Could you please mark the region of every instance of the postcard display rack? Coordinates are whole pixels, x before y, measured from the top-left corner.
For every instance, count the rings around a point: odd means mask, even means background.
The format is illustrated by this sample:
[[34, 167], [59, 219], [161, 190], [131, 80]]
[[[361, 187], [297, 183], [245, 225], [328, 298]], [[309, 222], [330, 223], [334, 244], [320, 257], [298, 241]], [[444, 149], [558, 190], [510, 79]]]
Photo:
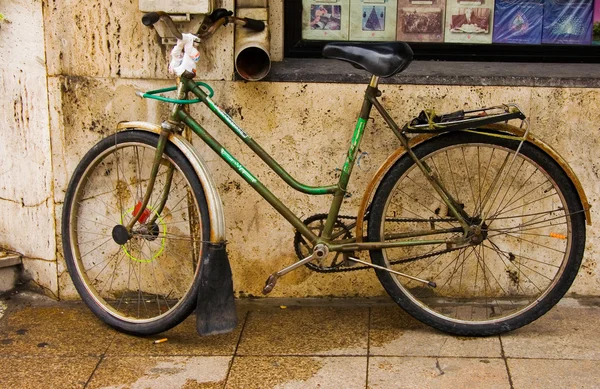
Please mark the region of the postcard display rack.
[[390, 41], [472, 43], [478, 44], [501, 43], [534, 45], [543, 44], [553, 44], [600, 45], [600, 0], [324, 0], [303, 0], [302, 38], [309, 40], [352, 41]]
[[448, 0], [446, 6], [445, 42], [464, 43], [492, 43], [492, 37], [494, 10], [494, 0]]
[[444, 12], [446, 4], [446, 0], [398, 0], [397, 36], [397, 40], [411, 42], [443, 42], [444, 38]]

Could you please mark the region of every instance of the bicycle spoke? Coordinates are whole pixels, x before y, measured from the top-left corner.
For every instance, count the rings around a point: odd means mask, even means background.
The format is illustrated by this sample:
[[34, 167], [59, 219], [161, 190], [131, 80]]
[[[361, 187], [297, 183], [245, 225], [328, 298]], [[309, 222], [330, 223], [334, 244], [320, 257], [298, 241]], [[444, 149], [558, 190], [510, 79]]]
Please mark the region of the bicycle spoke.
[[[124, 253], [120, 250], [118, 253], [118, 259], [113, 269], [110, 280], [109, 289], [107, 292], [110, 296], [110, 291], [112, 290], [112, 286], [116, 275], [116, 271], [122, 259], [126, 257]], [[104, 285], [98, 292], [98, 293], [101, 297], [103, 295], [104, 287], [107, 285]]]
[[[483, 212], [483, 203], [484, 199], [481, 198], [481, 194], [483, 193], [483, 189], [485, 185], [493, 157], [494, 155], [495, 149], [492, 149], [485, 172], [483, 176], [483, 183], [480, 179], [479, 195], [480, 194], [478, 207], [474, 210], [474, 215], [478, 215]], [[480, 166], [482, 165], [477, 165]], [[485, 194], [484, 197], [485, 199]]]
[[514, 210], [521, 209], [528, 205], [534, 204], [540, 202], [545, 199], [548, 198], [552, 197], [556, 195], [556, 193], [539, 198], [540, 199], [536, 199], [523, 204], [500, 213], [498, 215], [504, 214], [510, 212]]
[[472, 198], [473, 202], [474, 208], [476, 208], [478, 204], [476, 200], [475, 201], [475, 196], [473, 188], [473, 181], [471, 178], [471, 176], [467, 165], [464, 148], [461, 148], [463, 164], [464, 164], [465, 170], [467, 173], [467, 179], [471, 193]]
[[[452, 265], [452, 263], [456, 263], [453, 271], [450, 275], [446, 282], [441, 285], [437, 286], [438, 292], [441, 292], [445, 286], [451, 284], [452, 276], [456, 274], [458, 268], [464, 269], [464, 265], [467, 259], [469, 258], [473, 251], [473, 247], [470, 254], [465, 257], [466, 249], [458, 253], [456, 257], [436, 276], [432, 279], [438, 279], [439, 274], [443, 273], [445, 269]], [[461, 255], [463, 256], [462, 262], [458, 262]]]
[[[481, 205], [481, 213], [483, 216], [485, 208], [488, 202], [492, 196], [495, 190], [496, 183], [503, 177], [503, 173], [510, 156], [510, 153], [506, 153], [506, 155], [498, 171], [492, 180], [491, 184], [483, 198]], [[500, 183], [500, 188], [502, 185]]]
[[[498, 207], [495, 212], [492, 213], [492, 217], [495, 216], [498, 211], [502, 208], [502, 204], [506, 198], [508, 194], [510, 189], [512, 188], [519, 173], [519, 172], [524, 165], [526, 160], [522, 159], [521, 158], [521, 163], [519, 166], [506, 190], [503, 197], [502, 198], [498, 203]], [[521, 184], [518, 189], [522, 188]], [[490, 220], [490, 217], [486, 218]], [[500, 188], [499, 190], [498, 194], [499, 192], [500, 194]]]
[[548, 180], [539, 184], [530, 190], [526, 193], [515, 199], [516, 196], [520, 193], [522, 189], [526, 188], [526, 185], [533, 176], [533, 175], [539, 171], [538, 169], [535, 169], [533, 173], [527, 178], [524, 183], [520, 185], [520, 186], [513, 196], [503, 205], [502, 204], [493, 216], [491, 217], [495, 217], [502, 213], [510, 205], [518, 202], [545, 184]]
[[[102, 224], [94, 220], [86, 219], [78, 215], [77, 217], [79, 220], [79, 218], [101, 225], [112, 228], [114, 227], [114, 225], [110, 225]], [[101, 214], [93, 209], [89, 209], [91, 212], [96, 214], [101, 217], [102, 217], [111, 222], [113, 222], [113, 220], [112, 220], [106, 216]], [[78, 205], [82, 206], [81, 205], [80, 202]]]
[[557, 252], [565, 255], [565, 251], [561, 251], [557, 249], [538, 243], [532, 241], [524, 238], [515, 236], [507, 232], [503, 235], [505, 236], [513, 238], [523, 242], [525, 242], [538, 246]]
[[506, 209], [509, 205], [514, 204], [518, 202], [522, 199], [523, 199], [547, 183], [543, 182], [523, 195], [517, 199], [511, 202], [506, 204], [503, 209], [499, 210], [495, 215], [492, 215], [495, 217], [499, 215], [505, 214], [512, 211], [517, 209], [522, 208], [526, 205], [528, 205], [544, 199], [544, 198], [548, 198], [553, 196], [557, 194], [556, 193], [545, 196], [535, 200], [530, 201], [527, 203], [521, 204], [513, 208], [511, 208], [507, 210]]
[[448, 154], [447, 150], [445, 153], [446, 159], [450, 173], [454, 189], [455, 192], [454, 193], [456, 201], [460, 203], [460, 198], [459, 193], [457, 189], [456, 182], [455, 180], [453, 171]]
[[106, 239], [104, 242], [99, 245], [95, 247], [91, 250], [82, 255], [81, 254], [81, 258], [83, 258], [92, 253], [93, 252], [94, 252], [107, 243], [113, 240], [111, 236], [110, 238]]
[[[523, 275], [540, 293], [543, 293], [543, 290], [539, 287], [525, 274], [520, 271], [520, 268], [517, 267], [513, 264], [512, 266], [519, 270], [519, 275]], [[489, 242], [493, 245], [491, 246], [497, 247], [497, 245], [493, 242], [490, 239]], [[509, 263], [512, 263], [508, 257]], [[498, 247], [498, 251], [502, 251], [499, 249]], [[524, 290], [523, 292], [525, 293]]]

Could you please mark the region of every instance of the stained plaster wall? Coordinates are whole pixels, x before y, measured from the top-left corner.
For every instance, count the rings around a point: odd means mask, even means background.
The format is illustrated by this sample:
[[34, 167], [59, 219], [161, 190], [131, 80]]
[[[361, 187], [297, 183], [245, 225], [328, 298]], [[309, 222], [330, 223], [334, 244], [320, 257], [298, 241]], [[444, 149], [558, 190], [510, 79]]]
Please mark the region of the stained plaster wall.
[[[60, 245], [60, 217], [66, 184], [78, 161], [89, 147], [113, 130], [120, 120], [143, 120], [159, 123], [167, 110], [162, 104], [136, 98], [133, 91], [153, 89], [173, 85], [166, 71], [167, 54], [154, 32], [141, 25], [136, 1], [50, 1], [43, 3], [20, 0], [36, 9], [41, 30], [35, 39], [41, 45], [45, 36], [46, 66], [39, 79], [47, 80], [47, 94], [39, 97], [48, 103], [37, 112], [41, 124], [27, 127], [39, 150], [38, 169], [28, 183], [35, 181], [35, 196], [28, 205], [37, 205], [31, 221], [24, 216], [28, 208], [18, 204], [17, 177], [4, 172], [6, 198], [0, 204], [20, 221], [14, 232], [0, 237], [0, 241], [54, 266], [47, 273], [36, 273], [37, 280], [62, 298], [77, 298], [65, 268]], [[222, 29], [203, 49], [199, 72], [216, 90], [215, 100], [295, 177], [308, 184], [328, 184], [334, 181], [350, 139], [364, 86], [355, 84], [251, 83], [233, 81], [233, 34], [231, 29]], [[600, 158], [595, 152], [598, 148], [600, 90], [555, 88], [385, 85], [382, 100], [398, 122], [406, 121], [426, 106], [445, 111], [495, 104], [499, 102], [518, 102], [529, 115], [534, 132], [555, 147], [571, 165], [582, 181], [591, 204], [593, 220], [598, 221]], [[293, 230], [272, 208], [206, 147], [195, 142], [213, 172], [225, 206], [229, 253], [233, 268], [235, 289], [238, 295], [258, 295], [268, 274], [293, 262], [295, 258], [292, 246]], [[302, 268], [281, 279], [271, 296], [370, 296], [384, 294], [372, 272], [321, 275]], [[197, 106], [191, 111], [224, 145], [282, 198], [302, 217], [327, 211], [327, 197], [310, 198], [287, 187], [204, 108]], [[374, 114], [374, 120], [369, 122], [361, 149], [369, 153], [356, 171], [349, 191], [354, 195], [345, 201], [342, 213], [352, 215], [358, 206], [361, 190], [382, 161], [398, 144], [381, 119]], [[582, 270], [570, 293], [600, 295], [600, 276], [596, 260], [599, 238], [596, 227], [588, 229], [587, 248]], [[271, 1], [272, 48], [275, 60], [282, 57], [281, 1]], [[18, 78], [8, 79], [13, 98], [24, 94], [18, 87]], [[47, 224], [35, 229], [45, 234], [43, 239], [31, 239], [30, 227], [42, 222]], [[2, 140], [8, 139], [6, 133], [16, 122], [3, 122]], [[19, 159], [17, 170], [30, 169], [32, 163]], [[26, 144], [29, 138], [24, 134], [15, 137], [14, 144]], [[2, 103], [5, 112], [14, 112], [13, 100]], [[26, 268], [34, 270], [36, 261], [27, 261]], [[232, 9], [232, 0], [226, 0], [222, 5]], [[0, 228], [11, 230], [3, 220]]]
[[0, 24], [0, 137], [0, 225], [0, 246], [21, 252], [24, 256], [25, 271], [33, 278], [38, 281], [52, 293], [56, 294], [58, 289], [57, 280], [54, 205], [48, 107], [47, 76], [42, 9], [41, 1], [24, 0], [0, 3], [0, 12], [6, 16], [6, 20]]

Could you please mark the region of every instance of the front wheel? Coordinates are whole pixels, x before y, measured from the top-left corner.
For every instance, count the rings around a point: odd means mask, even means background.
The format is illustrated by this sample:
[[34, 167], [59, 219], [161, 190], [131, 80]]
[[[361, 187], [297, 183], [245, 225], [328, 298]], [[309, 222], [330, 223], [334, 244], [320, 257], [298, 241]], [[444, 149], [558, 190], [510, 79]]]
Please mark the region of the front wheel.
[[[575, 187], [560, 165], [540, 149], [526, 142], [515, 156], [520, 141], [468, 132], [459, 132], [438, 136], [414, 148], [414, 152], [433, 172], [456, 202], [456, 207], [464, 210], [474, 231], [467, 247], [453, 248], [441, 243], [370, 251], [373, 263], [434, 283], [436, 287], [382, 270], [376, 270], [377, 276], [388, 293], [400, 306], [417, 319], [442, 331], [464, 336], [485, 336], [509, 331], [530, 323], [542, 315], [558, 302], [572, 284], [581, 263], [585, 242], [585, 217]], [[460, 225], [412, 159], [405, 153], [384, 177], [377, 190], [372, 203], [368, 226], [368, 237], [371, 242], [407, 240], [406, 234], [414, 234], [413, 240], [450, 240], [461, 236]]]
[[199, 283], [200, 259], [210, 232], [208, 209], [201, 184], [187, 158], [172, 143], [168, 144], [162, 157], [150, 201], [128, 236], [124, 228], [141, 207], [148, 183], [158, 141], [157, 134], [140, 131], [124, 131], [113, 135], [99, 142], [86, 154], [77, 167], [67, 189], [63, 211], [62, 236], [66, 264], [75, 287], [83, 300], [93, 312], [106, 323], [124, 332], [139, 335], [151, 335], [167, 330], [183, 321], [195, 308]]

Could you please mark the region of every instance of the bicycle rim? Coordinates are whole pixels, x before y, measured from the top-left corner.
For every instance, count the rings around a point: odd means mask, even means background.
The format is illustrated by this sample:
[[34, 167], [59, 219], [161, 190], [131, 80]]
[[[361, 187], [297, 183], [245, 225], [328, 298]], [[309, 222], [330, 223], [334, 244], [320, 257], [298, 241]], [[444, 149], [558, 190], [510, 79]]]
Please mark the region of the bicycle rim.
[[[168, 316], [181, 309], [182, 304], [195, 296], [191, 293], [200, 267], [200, 255], [202, 248], [202, 221], [196, 196], [182, 168], [165, 154], [162, 158], [151, 198], [140, 220], [134, 225], [131, 239], [122, 245], [117, 244], [112, 236], [115, 225], [127, 225], [141, 204], [146, 191], [156, 148], [143, 142], [130, 141], [112, 145], [94, 158], [84, 171], [75, 188], [69, 223], [70, 246], [76, 271], [84, 289], [82, 296], [90, 296], [96, 305], [117, 320], [138, 325], [163, 321]], [[166, 189], [168, 194], [165, 205], [161, 204], [162, 195]], [[172, 178], [168, 179], [170, 167], [174, 167]]]
[[[565, 194], [570, 188], [558, 183], [551, 162], [538, 157], [539, 153], [515, 154], [516, 142], [507, 148], [508, 141], [486, 141], [474, 144], [455, 142], [421, 156], [457, 202], [472, 218], [472, 225], [481, 224], [484, 237], [483, 242], [422, 260], [402, 262], [392, 265], [398, 258], [420, 255], [446, 248], [444, 244], [433, 246], [415, 246], [408, 249], [390, 249], [382, 251], [384, 264], [393, 269], [437, 284], [436, 288], [400, 276], [390, 276], [397, 287], [412, 306], [425, 311], [427, 316], [445, 323], [498, 328], [513, 320], [525, 317], [524, 322], [529, 322], [529, 311], [538, 309], [539, 303], [554, 293], [552, 305], [563, 295], [573, 278], [564, 285], [559, 285], [569, 264], [573, 241], [571, 213], [575, 207], [567, 202]], [[427, 229], [433, 230], [460, 226], [457, 221], [446, 221], [453, 216], [417, 167], [411, 162], [395, 183], [386, 199], [380, 231], [380, 237], [391, 236], [395, 233]], [[395, 218], [421, 218], [422, 222], [402, 223], [387, 222]], [[447, 233], [427, 237], [426, 239], [449, 239], [457, 236]], [[467, 139], [472, 138], [481, 140], [481, 136], [462, 135]]]

